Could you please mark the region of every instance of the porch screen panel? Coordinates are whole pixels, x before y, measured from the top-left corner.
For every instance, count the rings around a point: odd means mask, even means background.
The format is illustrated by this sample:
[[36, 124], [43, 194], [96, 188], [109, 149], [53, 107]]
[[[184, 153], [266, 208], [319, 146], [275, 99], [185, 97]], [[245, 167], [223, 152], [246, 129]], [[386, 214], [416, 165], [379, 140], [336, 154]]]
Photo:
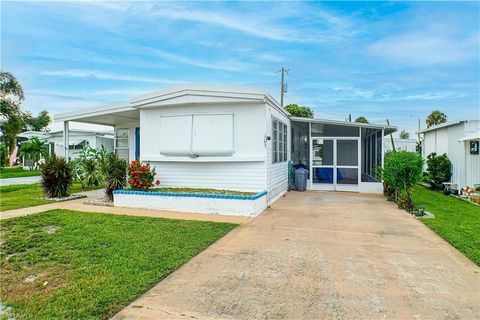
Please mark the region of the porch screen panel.
[[162, 116], [160, 119], [160, 128], [158, 133], [159, 149], [160, 154], [168, 156], [192, 156], [192, 148], [191, 144], [192, 140], [192, 115], [180, 115], [178, 116]]
[[193, 119], [192, 146], [192, 151], [193, 155], [204, 156], [229, 156], [233, 154], [234, 150], [233, 116], [234, 114], [194, 114]]

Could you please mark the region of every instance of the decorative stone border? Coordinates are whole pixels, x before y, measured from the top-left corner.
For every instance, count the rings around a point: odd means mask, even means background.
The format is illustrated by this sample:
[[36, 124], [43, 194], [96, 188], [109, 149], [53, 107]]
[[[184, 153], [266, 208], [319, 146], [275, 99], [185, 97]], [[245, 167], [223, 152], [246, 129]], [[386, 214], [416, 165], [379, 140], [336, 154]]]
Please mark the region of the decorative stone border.
[[114, 198], [114, 207], [126, 207], [176, 211], [187, 212], [248, 216], [255, 216], [262, 212], [267, 206], [267, 202], [266, 198], [267, 192], [263, 191], [251, 196], [239, 195], [212, 194], [196, 193], [179, 193], [167, 192], [145, 191], [121, 190], [116, 190], [113, 192]]
[[41, 199], [53, 201], [57, 202], [61, 202], [66, 201], [79, 199], [84, 198], [88, 197], [87, 196], [82, 194], [73, 194], [67, 197], [60, 198], [56, 198], [42, 197]]

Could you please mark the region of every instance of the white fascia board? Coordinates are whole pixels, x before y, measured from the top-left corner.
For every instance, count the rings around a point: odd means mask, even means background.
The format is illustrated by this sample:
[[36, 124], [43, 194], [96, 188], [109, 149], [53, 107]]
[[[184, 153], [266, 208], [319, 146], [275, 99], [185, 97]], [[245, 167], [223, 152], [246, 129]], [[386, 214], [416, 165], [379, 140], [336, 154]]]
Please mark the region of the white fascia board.
[[[137, 97], [131, 100], [131, 105], [136, 108], [140, 108], [155, 107], [161, 105], [168, 105], [183, 104], [183, 102], [175, 101], [177, 99], [188, 96], [196, 96], [204, 98], [198, 103], [210, 103], [221, 102], [222, 99], [231, 101], [232, 102], [250, 102], [263, 101], [265, 94], [246, 92], [236, 92], [216, 91], [198, 90], [189, 88], [187, 89], [175, 90], [141, 97]], [[211, 101], [207, 99], [211, 97]]]
[[421, 134], [443, 128], [460, 124], [466, 122], [468, 122], [468, 120], [462, 120], [460, 121], [452, 122], [448, 122], [432, 126], [433, 127], [426, 128], [415, 133], [417, 134]]
[[295, 121], [304, 122], [319, 123], [348, 126], [367, 128], [382, 129], [388, 129], [393, 130], [392, 133], [398, 130], [398, 127], [394, 126], [385, 125], [379, 124], [365, 123], [349, 122], [345, 121], [331, 120], [315, 118], [290, 117], [292, 121]]
[[176, 93], [188, 91], [195, 92], [215, 93], [234, 94], [244, 94], [265, 95], [265, 91], [261, 89], [256, 88], [238, 87], [218, 86], [206, 85], [197, 85], [192, 84], [188, 85], [183, 85], [157, 91], [142, 95], [133, 97], [131, 101], [135, 103], [141, 101], [164, 96], [175, 95]]
[[129, 103], [122, 103], [118, 104], [86, 109], [82, 110], [58, 114], [54, 115], [54, 121], [58, 122], [61, 121], [73, 121], [87, 117], [98, 116], [114, 113], [125, 111], [129, 111], [133, 109]]
[[271, 106], [284, 115], [288, 117], [291, 117], [290, 113], [287, 113], [289, 112], [285, 110], [285, 108], [280, 105], [270, 94], [266, 93], [265, 98], [266, 103]]

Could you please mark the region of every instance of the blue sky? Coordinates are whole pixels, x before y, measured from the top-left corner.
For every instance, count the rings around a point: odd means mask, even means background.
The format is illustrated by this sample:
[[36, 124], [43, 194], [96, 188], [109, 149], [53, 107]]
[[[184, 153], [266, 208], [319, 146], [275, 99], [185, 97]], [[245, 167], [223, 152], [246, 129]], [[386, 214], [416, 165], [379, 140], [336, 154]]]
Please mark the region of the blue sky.
[[36, 112], [46, 107], [52, 114], [127, 100], [136, 95], [184, 83], [203, 83], [263, 87], [275, 97], [279, 97], [279, 70], [283, 65], [289, 69], [286, 102], [310, 106], [317, 117], [342, 120], [350, 113], [355, 117], [363, 115], [373, 122], [384, 123], [387, 117], [395, 125], [413, 132], [420, 117], [422, 122], [432, 109], [441, 109], [452, 120], [480, 118], [479, 74], [480, 70], [480, 4], [476, 2], [150, 2], [2, 2], [1, 69], [14, 73], [23, 85], [26, 93], [25, 109]]

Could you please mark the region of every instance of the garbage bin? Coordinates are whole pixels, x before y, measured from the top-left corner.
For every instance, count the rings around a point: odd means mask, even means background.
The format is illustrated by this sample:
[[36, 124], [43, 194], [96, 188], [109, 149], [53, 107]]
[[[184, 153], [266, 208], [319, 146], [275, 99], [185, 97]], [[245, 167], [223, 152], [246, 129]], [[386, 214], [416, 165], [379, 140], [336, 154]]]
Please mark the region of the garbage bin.
[[295, 189], [298, 191], [302, 191], [302, 192], [306, 190], [307, 179], [308, 175], [308, 170], [307, 170], [303, 168], [299, 168], [295, 170]]

